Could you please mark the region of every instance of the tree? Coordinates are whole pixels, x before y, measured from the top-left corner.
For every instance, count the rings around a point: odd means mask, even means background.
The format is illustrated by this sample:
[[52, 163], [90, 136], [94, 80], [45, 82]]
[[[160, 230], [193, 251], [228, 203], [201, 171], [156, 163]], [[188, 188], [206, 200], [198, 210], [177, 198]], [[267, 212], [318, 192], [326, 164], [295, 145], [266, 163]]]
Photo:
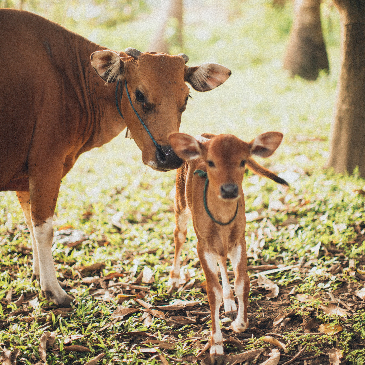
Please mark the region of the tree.
[[333, 167], [336, 173], [353, 173], [354, 169], [359, 166], [359, 175], [365, 178], [365, 2], [362, 0], [333, 0], [340, 13], [340, 18], [342, 33], [341, 71], [338, 86], [338, 96], [334, 123], [333, 123], [328, 167]]
[[[169, 4], [162, 23], [155, 37], [148, 48], [149, 51], [163, 52], [168, 53], [177, 53], [182, 51], [183, 47], [183, 0], [169, 0]], [[178, 50], [173, 50], [169, 49], [173, 46], [177, 46]]]
[[299, 75], [301, 77], [308, 80], [316, 80], [320, 70], [324, 70], [329, 71], [329, 64], [321, 25], [320, 10], [321, 0], [295, 0], [295, 10], [294, 21], [289, 41], [284, 59], [284, 68], [289, 70], [291, 76]]

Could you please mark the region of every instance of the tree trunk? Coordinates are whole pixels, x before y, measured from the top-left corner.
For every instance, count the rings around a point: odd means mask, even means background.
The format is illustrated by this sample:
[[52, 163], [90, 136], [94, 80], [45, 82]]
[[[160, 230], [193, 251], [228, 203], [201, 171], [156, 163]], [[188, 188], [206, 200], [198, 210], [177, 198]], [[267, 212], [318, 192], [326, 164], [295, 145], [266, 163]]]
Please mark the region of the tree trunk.
[[333, 167], [336, 173], [352, 173], [356, 167], [359, 167], [359, 172], [361, 177], [365, 178], [365, 2], [362, 0], [335, 0], [334, 2], [338, 9], [341, 16], [342, 60], [340, 78], [338, 86], [338, 95], [335, 118], [332, 128], [330, 155], [328, 163], [328, 167]]
[[[170, 49], [174, 45], [181, 52], [183, 49], [183, 0], [170, 0], [164, 19], [155, 37], [148, 48], [149, 51], [169, 53]], [[172, 30], [170, 36], [167, 33], [168, 29]]]
[[295, 0], [295, 17], [289, 41], [284, 59], [284, 69], [289, 70], [291, 77], [298, 75], [303, 78], [309, 80], [316, 80], [320, 70], [325, 70], [329, 73], [329, 63], [323, 36], [321, 24], [320, 11], [321, 0]]

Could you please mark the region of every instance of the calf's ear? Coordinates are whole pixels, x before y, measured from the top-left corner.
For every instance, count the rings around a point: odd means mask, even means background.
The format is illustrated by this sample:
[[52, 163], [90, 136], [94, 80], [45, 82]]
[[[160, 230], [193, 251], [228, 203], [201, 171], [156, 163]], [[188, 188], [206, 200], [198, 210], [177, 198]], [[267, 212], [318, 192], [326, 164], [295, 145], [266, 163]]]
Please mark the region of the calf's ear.
[[272, 155], [281, 143], [283, 136], [283, 134], [279, 132], [268, 132], [260, 135], [250, 142], [250, 151], [252, 155], [263, 157], [268, 157]]
[[185, 74], [185, 81], [189, 83], [195, 90], [203, 92], [211, 90], [217, 87], [222, 84], [228, 79], [232, 72], [227, 68], [221, 65], [212, 63], [205, 63], [201, 65], [193, 67], [186, 67]]
[[120, 75], [123, 74], [124, 68], [124, 64], [121, 59], [119, 54], [113, 51], [104, 50], [102, 51], [97, 51], [91, 54], [90, 58], [92, 67], [93, 67], [98, 75], [105, 81], [109, 83], [115, 82]]
[[202, 151], [198, 142], [195, 138], [187, 134], [181, 133], [171, 133], [168, 138], [170, 145], [176, 154], [178, 156], [185, 161], [193, 160], [201, 156]]

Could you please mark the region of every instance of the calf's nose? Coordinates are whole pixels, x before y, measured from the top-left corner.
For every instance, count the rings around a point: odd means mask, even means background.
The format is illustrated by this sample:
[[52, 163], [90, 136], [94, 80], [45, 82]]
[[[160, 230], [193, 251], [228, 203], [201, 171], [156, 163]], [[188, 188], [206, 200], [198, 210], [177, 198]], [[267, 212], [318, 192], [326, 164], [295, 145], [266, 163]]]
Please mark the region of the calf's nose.
[[226, 184], [221, 185], [220, 189], [221, 197], [224, 199], [233, 199], [238, 197], [238, 186], [235, 184], [230, 183], [226, 183]]
[[178, 168], [182, 165], [183, 161], [183, 160], [178, 157], [170, 146], [161, 146], [161, 149], [156, 149], [156, 155], [157, 169], [159, 170], [166, 171]]

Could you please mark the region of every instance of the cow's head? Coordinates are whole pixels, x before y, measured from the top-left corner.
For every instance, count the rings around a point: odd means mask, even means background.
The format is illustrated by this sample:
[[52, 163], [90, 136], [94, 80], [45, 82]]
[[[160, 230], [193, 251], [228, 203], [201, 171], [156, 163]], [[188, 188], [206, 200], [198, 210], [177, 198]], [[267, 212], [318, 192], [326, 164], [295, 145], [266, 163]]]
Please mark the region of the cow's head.
[[[168, 136], [172, 133], [179, 131], [182, 113], [185, 109], [189, 96], [189, 89], [185, 82], [190, 84], [196, 91], [209, 91], [225, 82], [232, 73], [226, 67], [216, 64], [205, 63], [199, 66], [189, 67], [185, 65], [188, 59], [185, 55], [173, 56], [161, 53], [143, 53], [130, 48], [123, 52], [118, 53], [107, 50], [94, 52], [91, 56], [91, 63], [99, 76], [108, 83], [119, 81], [120, 88], [124, 90], [120, 101], [122, 114], [132, 137], [142, 152], [142, 159], [145, 164], [157, 170], [166, 171], [179, 167], [182, 161], [173, 151], [168, 142]], [[146, 130], [138, 118], [137, 113], [143, 121], [151, 135]], [[126, 84], [131, 100], [131, 104], [127, 97]], [[156, 143], [161, 146], [163, 152], [157, 147]]]

